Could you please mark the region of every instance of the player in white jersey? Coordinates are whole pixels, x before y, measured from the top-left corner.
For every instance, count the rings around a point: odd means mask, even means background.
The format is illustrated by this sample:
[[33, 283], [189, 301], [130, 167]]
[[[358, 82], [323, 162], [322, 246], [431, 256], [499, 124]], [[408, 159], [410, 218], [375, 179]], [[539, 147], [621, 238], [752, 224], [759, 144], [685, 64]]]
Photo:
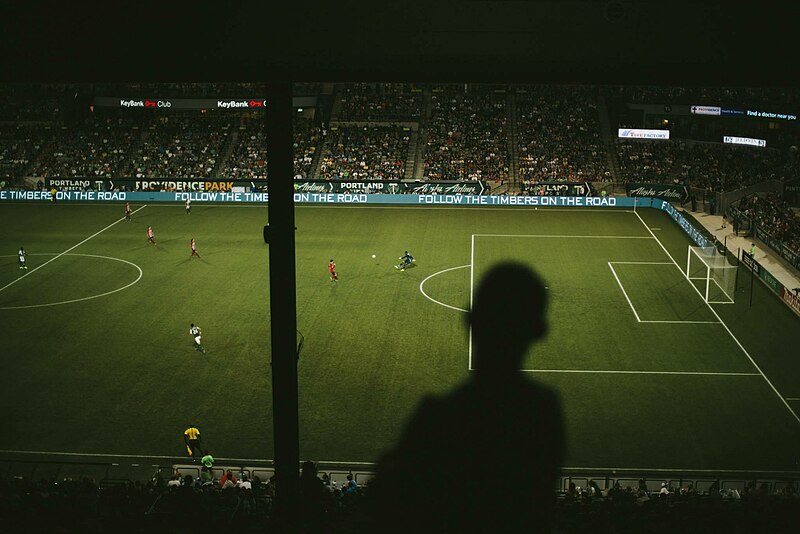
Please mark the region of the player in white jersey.
[[189, 332], [192, 337], [193, 335], [194, 342], [194, 346], [195, 350], [200, 352], [205, 353], [206, 351], [201, 341], [201, 332], [200, 328], [192, 323], [190, 324], [190, 328]]
[[26, 259], [27, 253], [22, 246], [19, 250], [18, 252], [19, 264], [19, 268], [27, 270]]

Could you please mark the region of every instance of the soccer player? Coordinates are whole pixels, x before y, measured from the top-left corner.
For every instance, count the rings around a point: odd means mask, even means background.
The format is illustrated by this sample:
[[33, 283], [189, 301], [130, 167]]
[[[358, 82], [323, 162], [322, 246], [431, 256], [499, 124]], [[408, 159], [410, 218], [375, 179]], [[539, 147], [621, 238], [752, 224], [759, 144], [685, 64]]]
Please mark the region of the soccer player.
[[338, 276], [336, 272], [335, 273], [336, 264], [335, 264], [333, 259], [329, 259], [329, 265], [328, 265], [330, 276], [330, 280], [335, 282], [338, 281]]
[[398, 258], [401, 262], [394, 268], [404, 271], [406, 267], [411, 265], [415, 260], [408, 251], [405, 251], [404, 255]]
[[194, 339], [194, 346], [195, 350], [201, 352], [205, 354], [206, 351], [201, 341], [201, 332], [200, 328], [192, 323], [190, 325], [190, 329], [189, 333]]
[[190, 248], [191, 252], [190, 257], [195, 256], [199, 258], [201, 258], [199, 254], [196, 250], [196, 243], [194, 239], [195, 238], [191, 238], [190, 244]]
[[125, 219], [129, 221], [131, 220], [131, 210], [129, 202], [126, 202], [125, 211]]
[[190, 424], [184, 433], [184, 439], [187, 449], [187, 451], [193, 459], [199, 459], [202, 455], [200, 447], [201, 442], [199, 429], [194, 424]]
[[191, 202], [190, 198], [187, 197], [185, 201], [185, 210], [187, 214], [190, 214], [191, 210]]
[[19, 264], [19, 269], [23, 269], [27, 270], [26, 259], [27, 253], [22, 246], [20, 248], [18, 252]]
[[154, 237], [154, 232], [151, 226], [148, 226], [147, 231], [148, 244], [149, 243], [155, 245], [156, 243]]

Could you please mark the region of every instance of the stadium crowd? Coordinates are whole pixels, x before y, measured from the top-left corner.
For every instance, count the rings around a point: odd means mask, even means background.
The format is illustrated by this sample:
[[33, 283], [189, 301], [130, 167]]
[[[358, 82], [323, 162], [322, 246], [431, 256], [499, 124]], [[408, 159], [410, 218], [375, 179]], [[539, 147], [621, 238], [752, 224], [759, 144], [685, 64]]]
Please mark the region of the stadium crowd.
[[329, 180], [398, 180], [404, 178], [410, 138], [410, 132], [399, 126], [351, 126], [340, 124], [329, 129], [319, 165], [318, 178]]
[[24, 123], [0, 123], [0, 181], [10, 182], [22, 176], [30, 166], [31, 163], [48, 139], [49, 132], [34, 128]]
[[117, 178], [125, 176], [125, 170], [130, 164], [139, 141], [138, 130], [133, 128], [134, 122], [120, 118], [96, 118], [77, 125], [60, 127], [53, 137], [54, 141], [41, 152], [31, 171], [31, 176], [35, 178]]
[[344, 84], [341, 96], [341, 108], [339, 112], [338, 120], [344, 122], [362, 121], [373, 122], [391, 122], [414, 121], [419, 120], [422, 108], [422, 91], [412, 91], [408, 84], [390, 84], [386, 83], [376, 84], [359, 83], [357, 84]]
[[685, 144], [681, 141], [618, 140], [615, 144], [618, 167], [618, 173], [617, 180], [623, 182], [642, 182], [665, 183], [678, 181], [679, 169], [678, 165], [686, 149]]
[[595, 97], [596, 88], [589, 87], [546, 86], [529, 86], [517, 91], [517, 146], [519, 154], [519, 179], [537, 182], [546, 181], [611, 181], [612, 175], [606, 161], [606, 152], [601, 140], [599, 117]]
[[225, 165], [220, 175], [228, 179], [237, 180], [258, 180], [267, 178], [267, 158], [266, 135], [262, 117], [243, 118], [236, 130], [237, 136], [237, 141], [225, 162]]
[[714, 191], [732, 191], [748, 185], [756, 184], [768, 180], [786, 180], [792, 178], [792, 169], [785, 154], [775, 150], [746, 146], [736, 146], [702, 143], [694, 143], [681, 153], [677, 175], [678, 180], [687, 185], [698, 188], [710, 188]]
[[510, 174], [509, 131], [507, 105], [507, 97], [505, 93], [496, 94], [488, 88], [479, 86], [470, 86], [468, 90], [462, 85], [446, 85], [433, 92], [431, 99], [431, 116], [424, 130], [424, 178], [430, 180], [482, 180], [503, 181], [508, 179]]
[[213, 176], [220, 157], [223, 144], [227, 139], [231, 125], [230, 121], [222, 117], [211, 119], [190, 118], [185, 116], [160, 116], [144, 133], [141, 150], [132, 163], [131, 171], [134, 178], [149, 179], [160, 179], [166, 177], [177, 179], [201, 179]]
[[742, 198], [736, 207], [738, 211], [751, 220], [763, 231], [769, 234], [794, 252], [800, 253], [800, 216], [796, 210], [784, 200], [774, 193], [749, 196]]
[[793, 108], [800, 102], [800, 91], [795, 87], [760, 87], [756, 88], [744, 87], [718, 87], [636, 86], [620, 86], [610, 85], [600, 87], [600, 93], [607, 97], [623, 100], [630, 103], [702, 105], [707, 106], [741, 106], [757, 104], [772, 104], [779, 102]]
[[[24, 534], [44, 532], [73, 533], [215, 533], [231, 529], [241, 532], [274, 531], [273, 502], [276, 492], [274, 477], [266, 481], [227, 471], [222, 477], [202, 479], [177, 475], [166, 481], [157, 477], [146, 482], [123, 480], [66, 479], [44, 478], [36, 480], [20, 476], [0, 478], [0, 522], [4, 531]], [[635, 532], [664, 533], [684, 532], [771, 533], [792, 532], [800, 519], [800, 492], [793, 481], [777, 485], [751, 481], [739, 489], [726, 489], [713, 482], [706, 491], [699, 491], [691, 483], [647, 482], [622, 486], [618, 481], [606, 490], [590, 479], [583, 488], [571, 482], [567, 489], [557, 493], [557, 533], [581, 533], [590, 531], [622, 533]], [[366, 533], [379, 531], [370, 522], [369, 488], [350, 480], [338, 485], [311, 462], [305, 462], [301, 476], [301, 532]]]
[[302, 117], [295, 117], [294, 122], [294, 172], [295, 178], [308, 178], [311, 172], [315, 156], [318, 150], [327, 134], [324, 123], [318, 126], [314, 124], [313, 119]]

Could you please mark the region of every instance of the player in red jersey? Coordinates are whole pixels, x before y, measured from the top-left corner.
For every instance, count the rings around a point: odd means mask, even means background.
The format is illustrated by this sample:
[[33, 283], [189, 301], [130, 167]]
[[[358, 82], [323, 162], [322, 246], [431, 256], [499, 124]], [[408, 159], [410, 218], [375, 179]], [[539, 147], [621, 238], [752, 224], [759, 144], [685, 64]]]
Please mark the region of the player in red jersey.
[[336, 282], [338, 281], [338, 276], [336, 272], [335, 271], [336, 264], [335, 264], [333, 259], [330, 259], [328, 267], [329, 269], [330, 276], [330, 280]]
[[201, 258], [199, 254], [196, 250], [196, 244], [194, 238], [191, 238], [190, 244], [190, 248], [191, 252], [190, 257], [192, 256], [196, 256], [199, 258]]
[[129, 202], [126, 202], [125, 211], [125, 219], [130, 221], [131, 219], [131, 210]]
[[156, 244], [154, 236], [154, 232], [151, 226], [148, 226], [147, 231], [148, 244], [149, 243], [154, 245]]

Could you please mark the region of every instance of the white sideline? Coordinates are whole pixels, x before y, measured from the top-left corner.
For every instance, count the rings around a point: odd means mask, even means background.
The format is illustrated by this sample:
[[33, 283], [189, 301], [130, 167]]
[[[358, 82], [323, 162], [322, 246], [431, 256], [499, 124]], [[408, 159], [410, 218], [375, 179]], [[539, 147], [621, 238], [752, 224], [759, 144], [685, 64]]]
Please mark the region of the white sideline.
[[605, 235], [564, 235], [542, 234], [473, 234], [473, 237], [508, 237], [531, 238], [571, 238], [594, 239], [652, 239], [652, 237], [644, 236], [627, 236]]
[[[710, 304], [706, 302], [707, 306], [746, 356], [758, 372], [764, 379], [798, 423], [800, 423], [800, 418], [777, 389], [767, 377], [756, 363], [751, 356]], [[652, 232], [641, 217], [638, 212], [634, 212], [635, 215], [652, 236], [682, 274], [683, 270], [660, 241]], [[700, 292], [684, 273], [686, 279], [705, 303], [705, 300]]]
[[[625, 467], [593, 467], [563, 466], [563, 470], [627, 472], [652, 472], [675, 473], [687, 472], [696, 473], [736, 473], [791, 474], [796, 474], [797, 471], [763, 470], [748, 470], [719, 468], [713, 469], [671, 468]], [[0, 450], [0, 454], [22, 454], [64, 456], [122, 458], [161, 459], [175, 460], [180, 456], [152, 455], [136, 455], [60, 452], [13, 450]], [[351, 462], [318, 460], [318, 464], [333, 465], [339, 464], [343, 466], [358, 465], [368, 467], [375, 467], [375, 462]], [[215, 457], [216, 460], [238, 463], [259, 462], [269, 462], [273, 459], [246, 459]]]
[[[65, 456], [88, 457], [130, 458], [149, 459], [164, 459], [173, 460], [181, 457], [177, 455], [172, 456], [160, 455], [120, 454], [90, 453], [80, 453], [56, 451], [55, 452], [47, 451], [6, 450], [0, 450], [0, 454], [29, 454], [42, 455]], [[266, 459], [247, 459], [227, 458], [215, 457], [215, 460], [241, 462], [257, 462], [270, 461]], [[187, 461], [191, 460], [187, 457]]]
[[521, 372], [548, 373], [564, 373], [587, 374], [630, 374], [653, 375], [685, 375], [708, 376], [761, 376], [757, 373], [727, 372], [710, 372], [688, 371], [649, 371], [627, 370], [591, 370], [569, 369], [522, 369]]
[[[470, 310], [472, 310], [473, 305], [474, 283], [474, 254], [475, 234], [472, 234], [471, 239], [470, 268]], [[472, 326], [470, 321], [469, 332], [468, 357], [468, 370], [472, 370]]]
[[718, 321], [702, 321], [680, 320], [643, 320], [642, 323], [657, 323], [680, 324], [722, 324]]
[[648, 262], [628, 261], [613, 261], [609, 264], [620, 264], [643, 265], [673, 265], [669, 262]]
[[[11, 286], [55, 260], [73, 250], [84, 243], [117, 224], [125, 219], [123, 217], [114, 222], [92, 235], [61, 253], [30, 271], [27, 272], [1, 288], [0, 291], [1, 292]], [[132, 212], [132, 214], [144, 209], [148, 205], [144, 205]]]

